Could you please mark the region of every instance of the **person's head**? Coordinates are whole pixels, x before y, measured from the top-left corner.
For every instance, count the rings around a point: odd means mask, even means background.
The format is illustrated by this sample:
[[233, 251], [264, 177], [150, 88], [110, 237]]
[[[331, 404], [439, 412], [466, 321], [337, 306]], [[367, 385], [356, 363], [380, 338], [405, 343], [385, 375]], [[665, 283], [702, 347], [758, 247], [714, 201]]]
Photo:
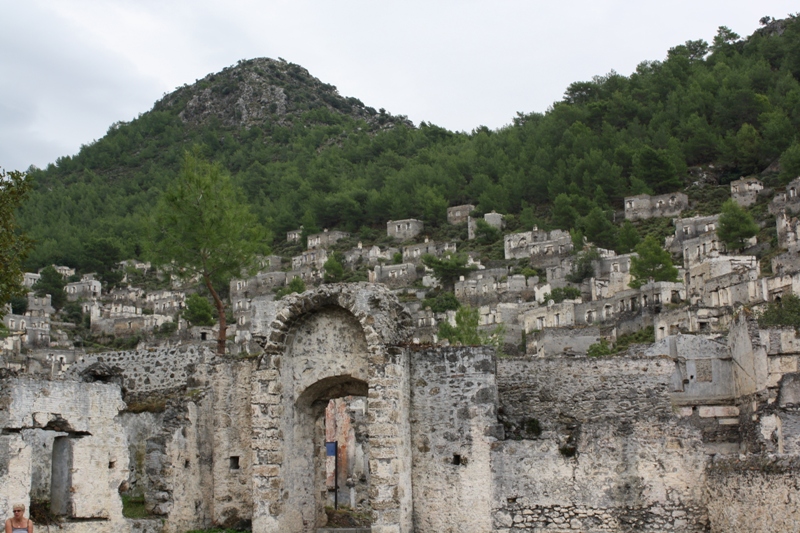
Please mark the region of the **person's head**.
[[24, 513], [25, 509], [25, 505], [21, 503], [15, 503], [12, 508], [13, 510], [14, 516], [22, 516]]

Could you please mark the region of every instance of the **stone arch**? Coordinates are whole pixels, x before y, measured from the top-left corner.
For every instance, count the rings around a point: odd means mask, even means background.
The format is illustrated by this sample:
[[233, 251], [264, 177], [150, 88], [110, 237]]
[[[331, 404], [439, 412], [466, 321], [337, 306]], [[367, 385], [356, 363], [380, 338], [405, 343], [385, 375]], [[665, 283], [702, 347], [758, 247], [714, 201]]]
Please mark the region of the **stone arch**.
[[272, 532], [310, 533], [320, 526], [321, 507], [316, 478], [319, 456], [313, 447], [320, 434], [319, 420], [328, 399], [350, 394], [366, 395], [368, 406], [367, 421], [370, 439], [370, 498], [373, 504], [372, 532], [411, 532], [411, 460], [409, 408], [409, 356], [400, 345], [406, 340], [410, 317], [391, 292], [383, 286], [361, 283], [328, 285], [283, 299], [262, 341], [265, 352], [254, 375], [253, 392], [254, 508], [253, 533]]

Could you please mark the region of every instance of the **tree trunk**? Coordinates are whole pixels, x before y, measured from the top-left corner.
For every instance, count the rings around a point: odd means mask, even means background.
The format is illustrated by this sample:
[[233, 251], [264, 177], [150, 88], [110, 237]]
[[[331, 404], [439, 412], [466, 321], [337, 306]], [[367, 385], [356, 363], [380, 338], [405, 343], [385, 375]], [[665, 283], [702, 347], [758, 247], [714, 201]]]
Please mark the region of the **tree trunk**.
[[223, 356], [226, 352], [226, 333], [227, 326], [224, 305], [218, 294], [214, 288], [208, 276], [204, 274], [203, 278], [207, 288], [211, 294], [218, 312], [219, 320], [219, 331], [217, 341], [217, 355]]

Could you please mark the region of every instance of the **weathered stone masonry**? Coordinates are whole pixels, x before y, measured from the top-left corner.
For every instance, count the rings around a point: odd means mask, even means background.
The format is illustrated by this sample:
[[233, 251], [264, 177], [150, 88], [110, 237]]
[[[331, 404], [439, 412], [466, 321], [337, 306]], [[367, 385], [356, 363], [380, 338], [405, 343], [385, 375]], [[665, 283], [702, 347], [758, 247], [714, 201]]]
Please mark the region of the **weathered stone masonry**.
[[[374, 532], [654, 532], [797, 531], [797, 458], [800, 453], [800, 343], [791, 330], [760, 330], [746, 311], [733, 320], [727, 342], [691, 335], [668, 336], [648, 348], [634, 347], [625, 355], [597, 359], [579, 355], [498, 357], [490, 347], [440, 347], [407, 345], [411, 318], [387, 288], [370, 284], [330, 285], [280, 300], [261, 320], [263, 355], [249, 358], [220, 358], [196, 349], [101, 354], [77, 365], [62, 382], [9, 377], [0, 380], [0, 506], [47, 488], [68, 519], [64, 528], [72, 533], [138, 531], [177, 533], [216, 525], [251, 528], [255, 532], [311, 533], [324, 524], [327, 498], [324, 413], [329, 399], [355, 395], [365, 407], [368, 465], [368, 505]], [[161, 519], [137, 522], [122, 518], [119, 489], [144, 494], [147, 508]], [[125, 413], [118, 383], [125, 387], [126, 398], [141, 402], [149, 395], [168, 399], [162, 412]], [[51, 479], [32, 463], [41, 459], [55, 464]]]

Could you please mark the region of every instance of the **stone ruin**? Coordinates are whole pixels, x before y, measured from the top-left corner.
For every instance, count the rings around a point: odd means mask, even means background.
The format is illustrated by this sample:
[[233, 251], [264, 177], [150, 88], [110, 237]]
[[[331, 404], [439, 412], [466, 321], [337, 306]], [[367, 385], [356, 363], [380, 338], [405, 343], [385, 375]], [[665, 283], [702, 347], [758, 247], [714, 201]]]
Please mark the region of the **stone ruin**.
[[[252, 356], [219, 358], [202, 346], [184, 345], [169, 348], [91, 355], [55, 379], [4, 371], [0, 381], [0, 505], [44, 499], [68, 532], [179, 532], [213, 526], [252, 528], [253, 532], [312, 533], [325, 525], [336, 485], [338, 498], [371, 519], [371, 531], [379, 533], [430, 532], [644, 531], [663, 532], [797, 531], [800, 505], [794, 496], [800, 465], [800, 341], [790, 329], [759, 329], [749, 312], [741, 309], [730, 322], [728, 339], [703, 335], [666, 334], [653, 345], [635, 346], [623, 355], [598, 359], [571, 352], [498, 357], [492, 347], [455, 347], [409, 344], [413, 318], [386, 287], [364, 283], [329, 285], [287, 297], [260, 311], [254, 333], [262, 351]], [[121, 494], [141, 496], [152, 519], [125, 519]], [[587, 326], [538, 341], [563, 345], [599, 334]], [[562, 320], [586, 321], [581, 307], [568, 301], [542, 309], [563, 308]], [[340, 477], [334, 480], [325, 442], [339, 441]]]

